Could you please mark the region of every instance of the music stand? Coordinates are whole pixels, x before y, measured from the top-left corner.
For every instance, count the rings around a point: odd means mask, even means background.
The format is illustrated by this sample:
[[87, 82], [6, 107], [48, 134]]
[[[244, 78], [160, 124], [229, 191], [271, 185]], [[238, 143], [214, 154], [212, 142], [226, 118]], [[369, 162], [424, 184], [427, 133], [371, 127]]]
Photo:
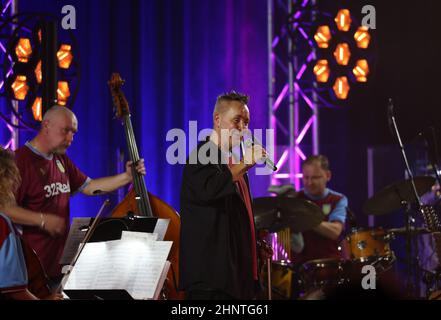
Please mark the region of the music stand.
[[[116, 240], [121, 239], [122, 231], [127, 231], [151, 233], [158, 233], [158, 240], [163, 240], [169, 223], [169, 219], [161, 219], [154, 217], [150, 217], [129, 215], [122, 218], [102, 218], [93, 233], [89, 242], [94, 242]], [[93, 223], [94, 218], [91, 218], [90, 225]]]
[[108, 290], [101, 289], [93, 290], [70, 290], [68, 289], [63, 291], [70, 299], [77, 300], [135, 300], [131, 296], [127, 291], [122, 289]]

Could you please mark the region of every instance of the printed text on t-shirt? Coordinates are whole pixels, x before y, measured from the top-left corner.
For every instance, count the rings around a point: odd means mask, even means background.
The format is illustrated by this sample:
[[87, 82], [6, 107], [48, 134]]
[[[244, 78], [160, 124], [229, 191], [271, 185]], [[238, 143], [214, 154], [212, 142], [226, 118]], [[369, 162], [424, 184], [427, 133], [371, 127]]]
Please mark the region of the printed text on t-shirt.
[[46, 192], [45, 197], [48, 198], [55, 196], [61, 193], [70, 193], [70, 188], [69, 183], [65, 184], [62, 184], [58, 182], [57, 183], [53, 183], [49, 185], [45, 185], [44, 188], [44, 189]]

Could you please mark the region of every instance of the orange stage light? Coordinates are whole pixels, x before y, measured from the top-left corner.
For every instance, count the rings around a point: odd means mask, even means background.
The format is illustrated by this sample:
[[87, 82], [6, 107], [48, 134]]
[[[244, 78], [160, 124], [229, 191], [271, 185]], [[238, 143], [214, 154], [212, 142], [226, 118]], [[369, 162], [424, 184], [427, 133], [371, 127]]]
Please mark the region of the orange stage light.
[[34, 102], [32, 106], [32, 110], [33, 114], [35, 120], [40, 121], [42, 121], [42, 99], [41, 97], [37, 97]]
[[362, 26], [358, 28], [354, 35], [354, 39], [356, 40], [357, 47], [364, 49], [365, 49], [369, 46], [370, 40], [370, 35], [368, 31], [368, 28]]
[[334, 20], [336, 24], [338, 29], [341, 31], [345, 31], [345, 32], [349, 30], [352, 22], [349, 10], [345, 9], [340, 9], [342, 10], [339, 10]]
[[330, 74], [330, 69], [328, 65], [328, 61], [326, 60], [318, 60], [315, 66], [314, 67], [313, 71], [316, 76], [317, 81], [322, 83], [327, 82]]
[[34, 71], [36, 78], [38, 84], [41, 84], [42, 82], [42, 78], [41, 63], [42, 65], [41, 59], [37, 64], [37, 65]]
[[64, 69], [68, 69], [72, 63], [73, 57], [71, 50], [71, 46], [66, 44], [62, 44], [58, 52], [57, 53], [58, 63], [60, 68]]
[[338, 64], [343, 65], [347, 65], [349, 61], [351, 54], [349, 47], [347, 43], [342, 43], [338, 44], [335, 51], [334, 52], [334, 56]]
[[369, 73], [369, 68], [368, 63], [366, 59], [360, 59], [362, 60], [358, 60], [355, 67], [354, 66], [353, 72], [358, 82], [367, 82], [367, 77]]
[[68, 82], [64, 81], [59, 81], [58, 83], [57, 96], [57, 100], [59, 105], [65, 106], [70, 95], [70, 91], [69, 87]]
[[32, 53], [32, 49], [30, 41], [28, 38], [20, 38], [15, 48], [15, 52], [19, 62], [27, 63]]
[[347, 78], [348, 77], [342, 76], [344, 77], [339, 77], [337, 78], [333, 87], [334, 92], [337, 98], [342, 100], [347, 98], [350, 88]]
[[20, 100], [24, 100], [29, 90], [29, 86], [27, 84], [26, 80], [26, 76], [22, 75], [17, 75], [16, 80], [12, 83], [11, 87], [13, 91], [15, 99]]
[[317, 31], [314, 36], [314, 38], [319, 48], [328, 48], [329, 44], [329, 41], [332, 39], [330, 29], [327, 25], [323, 25], [323, 26], [318, 27]]

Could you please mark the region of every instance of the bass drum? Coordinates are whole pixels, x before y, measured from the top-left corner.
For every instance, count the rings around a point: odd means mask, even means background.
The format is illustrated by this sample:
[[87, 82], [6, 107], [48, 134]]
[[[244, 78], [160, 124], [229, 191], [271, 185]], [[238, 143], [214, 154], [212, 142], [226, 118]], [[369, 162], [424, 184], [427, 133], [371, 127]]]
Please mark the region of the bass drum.
[[311, 292], [328, 287], [332, 287], [344, 284], [348, 281], [347, 277], [348, 271], [348, 267], [350, 267], [350, 262], [346, 260], [340, 259], [329, 258], [327, 259], [318, 259], [309, 261], [303, 264], [300, 269], [301, 278], [304, 285], [304, 290], [307, 295]]

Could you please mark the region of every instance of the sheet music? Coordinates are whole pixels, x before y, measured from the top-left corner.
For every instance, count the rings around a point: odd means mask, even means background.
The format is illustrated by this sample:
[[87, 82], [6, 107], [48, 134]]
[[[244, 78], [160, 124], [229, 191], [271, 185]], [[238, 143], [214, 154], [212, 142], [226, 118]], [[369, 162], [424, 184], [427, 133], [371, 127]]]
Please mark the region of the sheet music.
[[81, 229], [83, 226], [88, 227], [92, 218], [75, 218], [72, 223], [69, 232], [66, 244], [61, 258], [59, 263], [62, 265], [70, 264], [73, 258], [76, 254], [80, 244], [83, 240], [86, 234], [88, 229], [82, 230]]
[[87, 243], [74, 267], [64, 289], [125, 289], [135, 299], [153, 299], [156, 290], [170, 250], [172, 245], [172, 241], [155, 241], [135, 239], [130, 239], [91, 243]]
[[161, 293], [162, 287], [165, 282], [167, 275], [168, 272], [171, 265], [170, 261], [166, 261], [162, 272], [160, 276], [159, 284], [156, 289], [153, 299], [156, 300], [158, 300]]
[[135, 232], [132, 231], [122, 231], [121, 240], [134, 239], [139, 239], [149, 241], [154, 241], [158, 240], [158, 234], [156, 233]]
[[161, 241], [164, 240], [165, 234], [167, 230], [168, 226], [170, 222], [170, 219], [158, 219], [154, 230], [153, 232], [159, 235], [157, 240]]

